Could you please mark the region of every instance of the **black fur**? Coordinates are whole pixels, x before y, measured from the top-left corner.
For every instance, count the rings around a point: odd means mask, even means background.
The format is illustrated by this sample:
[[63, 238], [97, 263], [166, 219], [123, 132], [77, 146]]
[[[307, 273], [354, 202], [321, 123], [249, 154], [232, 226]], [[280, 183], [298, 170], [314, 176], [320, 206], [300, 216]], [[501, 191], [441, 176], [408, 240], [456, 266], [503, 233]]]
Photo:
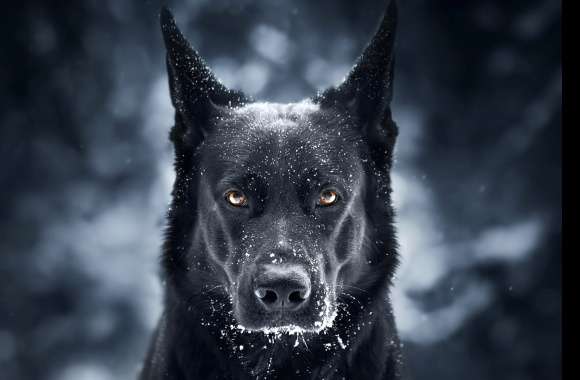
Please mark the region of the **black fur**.
[[[248, 378], [315, 379], [400, 379], [400, 349], [388, 292], [397, 263], [397, 248], [390, 194], [390, 171], [397, 130], [390, 113], [393, 77], [393, 49], [396, 18], [395, 2], [390, 2], [379, 30], [343, 83], [303, 102], [289, 105], [257, 103], [240, 92], [229, 90], [219, 82], [181, 34], [168, 10], [162, 10], [161, 21], [166, 47], [171, 96], [176, 112], [171, 137], [175, 147], [176, 177], [162, 257], [165, 288], [164, 312], [155, 334], [140, 379], [244, 379]], [[296, 308], [280, 296], [281, 306], [273, 310], [257, 290], [263, 278], [271, 279], [280, 275], [284, 281], [274, 286], [301, 286]], [[234, 207], [224, 199], [230, 188], [241, 191], [248, 201], [243, 207]], [[330, 189], [339, 200], [331, 206], [320, 205], [320, 193]]]

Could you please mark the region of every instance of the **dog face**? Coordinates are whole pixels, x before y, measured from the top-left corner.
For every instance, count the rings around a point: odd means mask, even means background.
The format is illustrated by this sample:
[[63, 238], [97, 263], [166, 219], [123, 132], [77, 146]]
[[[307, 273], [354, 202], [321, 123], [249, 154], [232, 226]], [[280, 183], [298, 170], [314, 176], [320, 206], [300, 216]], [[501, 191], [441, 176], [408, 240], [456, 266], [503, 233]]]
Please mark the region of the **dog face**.
[[361, 138], [345, 116], [323, 111], [315, 104], [306, 102], [299, 104], [284, 105], [256, 103], [232, 110], [224, 110], [214, 121], [213, 130], [200, 150], [200, 176], [197, 211], [206, 218], [194, 246], [205, 250], [224, 270], [238, 323], [249, 329], [257, 329], [293, 326], [308, 330], [323, 328], [332, 320], [335, 309], [337, 274], [345, 261], [360, 261], [363, 257], [360, 251], [365, 229], [364, 207], [362, 199], [363, 174], [359, 149], [362, 145]]
[[227, 89], [218, 81], [180, 33], [168, 11], [162, 12], [162, 27], [168, 52], [167, 58], [172, 100], [176, 110], [176, 123], [170, 135], [176, 150], [176, 179], [164, 260], [167, 274], [185, 300], [196, 294], [203, 298], [202, 290], [210, 284], [228, 298], [234, 320], [245, 330], [317, 332], [332, 326], [338, 311], [338, 300], [352, 289], [361, 290], [387, 286], [396, 263], [390, 194], [389, 172], [396, 132], [389, 108], [392, 90], [392, 48], [394, 36], [395, 10], [391, 3], [377, 34], [344, 83], [300, 103], [280, 104], [254, 102], [241, 93]]

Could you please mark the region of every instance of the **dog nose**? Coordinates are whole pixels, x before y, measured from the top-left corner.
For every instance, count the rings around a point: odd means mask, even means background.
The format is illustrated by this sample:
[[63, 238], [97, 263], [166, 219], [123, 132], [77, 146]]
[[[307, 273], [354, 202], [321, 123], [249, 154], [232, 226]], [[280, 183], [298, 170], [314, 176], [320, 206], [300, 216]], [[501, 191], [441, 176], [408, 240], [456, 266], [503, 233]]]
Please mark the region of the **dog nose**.
[[280, 311], [284, 310], [293, 311], [297, 310], [306, 304], [311, 292], [310, 280], [305, 270], [299, 266], [277, 265], [264, 265], [264, 269], [260, 275], [256, 278], [254, 290], [254, 294], [266, 310], [271, 311]]

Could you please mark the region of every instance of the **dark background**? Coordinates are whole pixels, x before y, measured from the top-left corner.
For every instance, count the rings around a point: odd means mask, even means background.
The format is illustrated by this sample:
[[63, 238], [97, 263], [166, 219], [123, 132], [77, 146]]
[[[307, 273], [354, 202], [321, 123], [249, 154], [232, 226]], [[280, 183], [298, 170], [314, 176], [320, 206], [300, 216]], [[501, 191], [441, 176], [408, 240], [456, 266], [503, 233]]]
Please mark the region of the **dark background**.
[[[561, 371], [561, 84], [560, 3], [552, 0], [494, 0], [450, 1], [404, 0], [400, 2], [394, 114], [401, 131], [393, 178], [403, 261], [392, 293], [410, 379], [558, 379]], [[158, 20], [159, 1], [92, 0], [64, 3], [42, 0], [3, 3], [0, 24], [0, 197], [0, 379], [110, 380], [135, 378], [160, 310], [161, 288], [157, 274], [159, 245], [172, 179], [172, 151], [166, 137], [172, 120]], [[178, 0], [169, 3], [186, 35], [227, 85], [240, 88], [261, 100], [296, 101], [341, 80], [374, 31], [384, 7], [380, 0], [289, 0]]]

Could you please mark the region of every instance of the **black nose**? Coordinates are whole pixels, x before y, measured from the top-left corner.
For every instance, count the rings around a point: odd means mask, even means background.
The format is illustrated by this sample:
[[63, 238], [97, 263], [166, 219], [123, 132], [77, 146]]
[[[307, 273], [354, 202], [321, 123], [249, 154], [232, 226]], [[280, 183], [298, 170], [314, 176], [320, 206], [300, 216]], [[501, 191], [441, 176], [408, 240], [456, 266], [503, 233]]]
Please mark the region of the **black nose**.
[[302, 267], [294, 265], [268, 265], [263, 265], [263, 270], [257, 277], [254, 283], [254, 294], [267, 311], [279, 311], [286, 310], [293, 311], [298, 309], [304, 305], [310, 296], [311, 289], [309, 277], [306, 272]]

